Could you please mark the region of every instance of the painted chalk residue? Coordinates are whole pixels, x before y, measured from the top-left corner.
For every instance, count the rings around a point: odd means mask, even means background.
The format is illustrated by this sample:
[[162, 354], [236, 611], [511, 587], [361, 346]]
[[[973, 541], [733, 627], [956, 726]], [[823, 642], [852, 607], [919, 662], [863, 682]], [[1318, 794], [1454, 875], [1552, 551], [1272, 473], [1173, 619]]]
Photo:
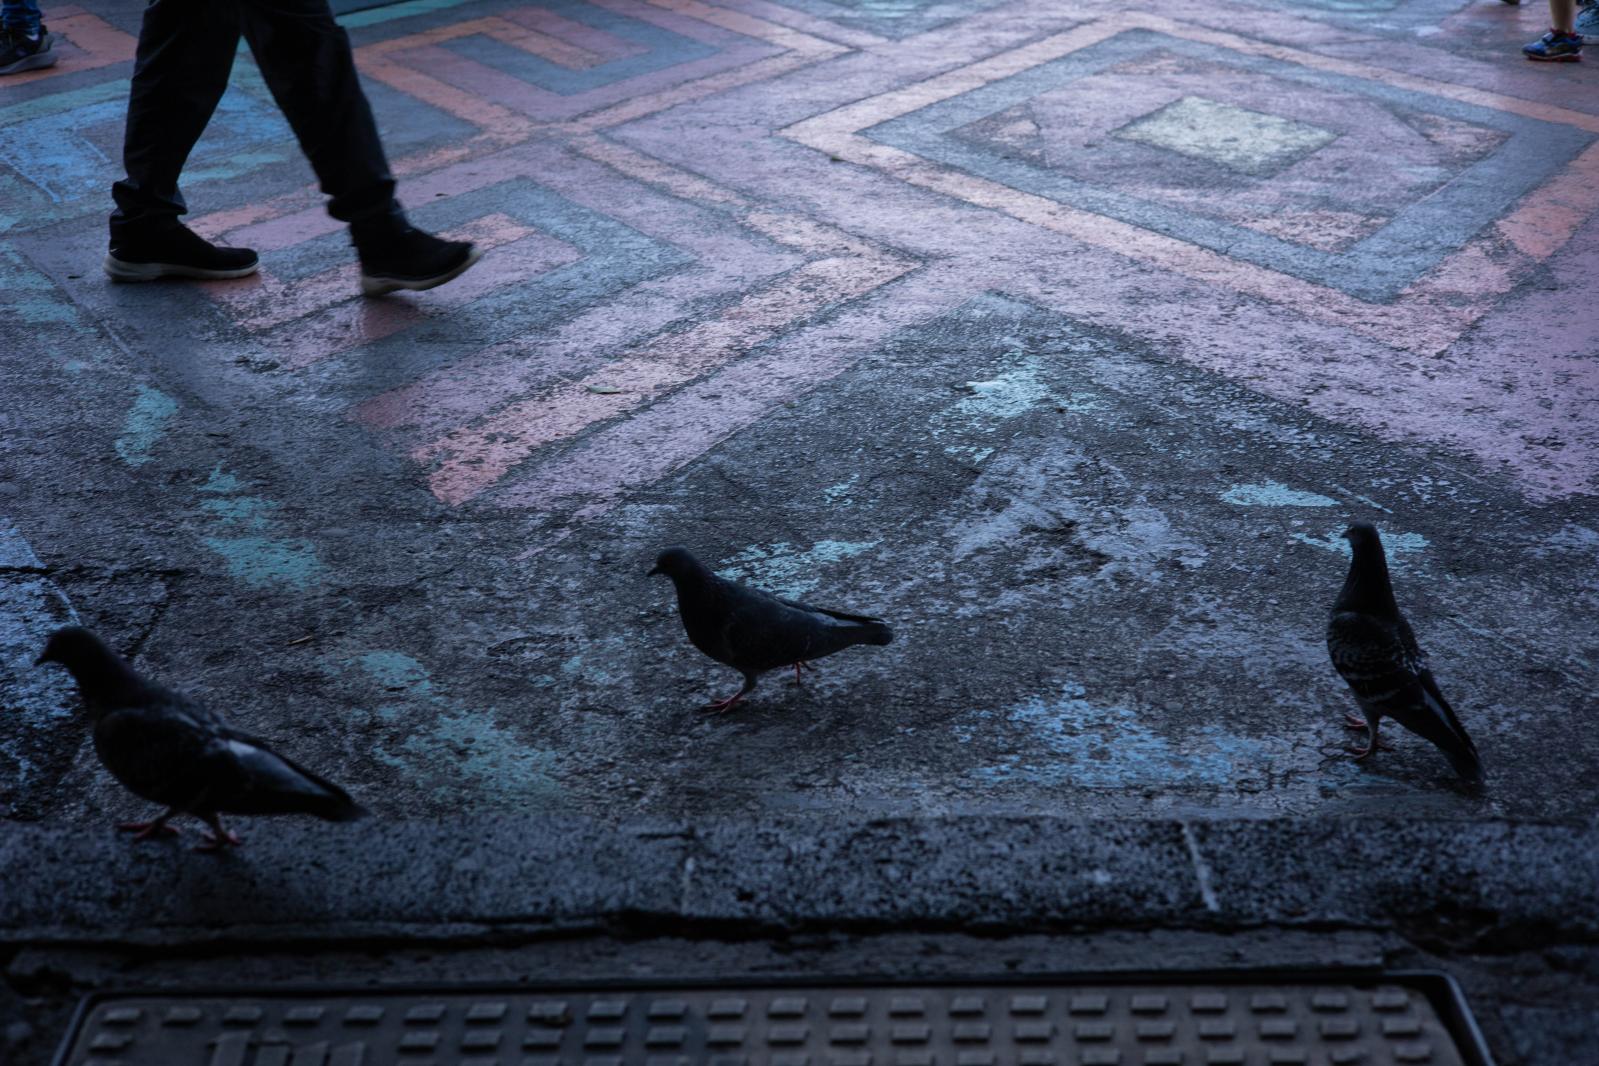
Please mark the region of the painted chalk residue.
[[1135, 708], [1121, 704], [1100, 704], [1087, 700], [1084, 686], [1067, 681], [1056, 698], [1033, 698], [1000, 712], [978, 712], [975, 723], [956, 727], [956, 739], [968, 743], [980, 732], [988, 735], [996, 724], [1013, 733], [1021, 750], [969, 771], [973, 776], [991, 783], [1022, 783], [1092, 789], [1120, 789], [1156, 786], [1191, 786], [1232, 787], [1243, 777], [1258, 777], [1268, 754], [1264, 744], [1215, 725], [1202, 726], [1176, 741], [1149, 728]]
[[991, 379], [967, 381], [961, 386], [968, 394], [932, 417], [931, 425], [933, 437], [959, 436], [961, 440], [944, 444], [944, 454], [979, 466], [995, 452], [993, 447], [972, 438], [994, 433], [1005, 423], [1023, 415], [1052, 398], [1051, 388], [1045, 380], [1046, 362], [1037, 356], [1026, 356], [1018, 346], [1006, 352], [999, 372]]
[[125, 419], [122, 431], [114, 443], [115, 451], [124, 462], [133, 467], [141, 466], [150, 461], [152, 450], [163, 434], [167, 423], [177, 411], [177, 404], [172, 398], [156, 389], [141, 385], [136, 398]]
[[[73, 713], [77, 702], [71, 677], [63, 670], [34, 668], [34, 661], [53, 629], [80, 622], [75, 610], [58, 586], [43, 574], [22, 573], [0, 580], [0, 770], [4, 770], [5, 792], [14, 797], [17, 809], [28, 802], [43, 769], [38, 760]], [[44, 569], [42, 563], [20, 531], [6, 519], [0, 517], [0, 566], [26, 571]]]
[[1065, 442], [1054, 445], [1045, 454], [1027, 459], [1009, 454], [989, 465], [967, 492], [972, 499], [1006, 501], [998, 511], [986, 506], [973, 517], [954, 523], [947, 532], [954, 540], [952, 555], [958, 561], [983, 551], [1027, 552], [1030, 566], [1072, 566], [1074, 561], [1092, 557], [1096, 580], [1125, 574], [1147, 583], [1160, 583], [1170, 565], [1190, 570], [1205, 565], [1209, 549], [1181, 529], [1160, 509], [1139, 499], [1113, 503], [1090, 501], [1078, 488], [1086, 458]]
[[859, 479], [859, 474], [852, 475], [845, 481], [828, 487], [822, 491], [823, 498], [830, 504], [837, 506], [851, 506], [850, 494]]
[[[1380, 531], [1380, 536], [1390, 568], [1397, 570], [1407, 569], [1407, 556], [1416, 555], [1424, 551], [1431, 543], [1423, 536], [1416, 533]], [[1343, 536], [1344, 528], [1338, 527], [1319, 537], [1298, 533], [1291, 534], [1293, 540], [1327, 551], [1350, 557], [1350, 545]]]
[[[440, 693], [423, 663], [396, 650], [380, 649], [364, 653], [351, 661], [390, 697], [370, 712], [389, 726], [401, 721], [411, 726], [396, 745], [378, 741], [371, 750], [377, 759], [400, 770], [420, 770], [416, 778], [434, 783], [433, 801], [440, 804], [459, 803], [463, 798], [490, 795], [509, 803], [543, 802], [559, 796], [561, 790], [553, 775], [555, 760], [552, 753], [531, 747], [520, 735], [495, 723], [492, 711], [466, 707]], [[441, 761], [448, 764], [448, 772], [442, 772]]]
[[1220, 495], [1223, 501], [1240, 506], [1291, 507], [1303, 507], [1320, 508], [1337, 506], [1336, 500], [1319, 494], [1295, 490], [1274, 481], [1267, 481], [1262, 483], [1237, 485]]
[[62, 293], [48, 276], [32, 268], [17, 251], [0, 247], [0, 304], [6, 319], [21, 324], [37, 326], [49, 325], [74, 327], [73, 332], [79, 332], [83, 321], [76, 306]]
[[198, 489], [209, 497], [201, 501], [200, 509], [214, 524], [218, 531], [203, 538], [204, 545], [221, 558], [231, 576], [257, 588], [283, 584], [303, 591], [320, 582], [324, 569], [311, 542], [307, 539], [277, 535], [274, 516], [281, 505], [263, 497], [246, 494], [247, 483], [218, 466]]
[[[970, 419], [986, 421], [1002, 421], [1018, 417], [1050, 396], [1049, 386], [1042, 380], [1043, 362], [1037, 357], [1026, 357], [1013, 367], [990, 380], [966, 382], [971, 395], [962, 398], [955, 406], [956, 411]], [[1020, 351], [1007, 352], [1007, 358], [1014, 359], [1023, 355]]]
[[285, 584], [303, 590], [315, 584], [323, 569], [310, 542], [305, 540], [290, 540], [253, 536], [239, 537], [206, 537], [202, 543], [222, 558], [231, 576], [255, 587]]
[[878, 545], [877, 540], [855, 542], [825, 540], [816, 542], [810, 549], [802, 550], [787, 542], [749, 548], [728, 559], [718, 574], [729, 579], [747, 581], [767, 591], [790, 598], [801, 596], [817, 587], [822, 579], [818, 572], [822, 567], [866, 552]]

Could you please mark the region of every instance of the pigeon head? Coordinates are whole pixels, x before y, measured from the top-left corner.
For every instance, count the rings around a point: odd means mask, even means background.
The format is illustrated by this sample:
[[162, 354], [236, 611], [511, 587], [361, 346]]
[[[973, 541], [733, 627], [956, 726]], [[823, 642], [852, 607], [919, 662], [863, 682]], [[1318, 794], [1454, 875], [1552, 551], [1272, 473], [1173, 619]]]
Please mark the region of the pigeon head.
[[1357, 549], [1375, 547], [1380, 550], [1381, 543], [1377, 528], [1373, 524], [1363, 522], [1352, 524], [1340, 535], [1351, 543], [1352, 548]]
[[74, 678], [86, 695], [118, 690], [131, 683], [137, 684], [136, 677], [124, 661], [93, 633], [81, 627], [68, 627], [56, 631], [49, 638], [44, 649], [35, 661], [35, 666], [53, 662], [64, 666]]
[[56, 631], [49, 637], [44, 649], [35, 661], [35, 665], [57, 663], [64, 666], [75, 675], [92, 670], [97, 666], [115, 657], [108, 647], [93, 633], [81, 627], [66, 627]]
[[704, 568], [686, 548], [678, 546], [668, 548], [660, 553], [653, 568], [649, 571], [647, 576], [663, 574], [676, 579], [700, 572]]
[[1375, 525], [1363, 522], [1351, 524], [1342, 535], [1351, 544], [1352, 556], [1349, 571], [1334, 609], [1369, 612], [1384, 617], [1397, 617], [1398, 609], [1392, 589], [1382, 543]]

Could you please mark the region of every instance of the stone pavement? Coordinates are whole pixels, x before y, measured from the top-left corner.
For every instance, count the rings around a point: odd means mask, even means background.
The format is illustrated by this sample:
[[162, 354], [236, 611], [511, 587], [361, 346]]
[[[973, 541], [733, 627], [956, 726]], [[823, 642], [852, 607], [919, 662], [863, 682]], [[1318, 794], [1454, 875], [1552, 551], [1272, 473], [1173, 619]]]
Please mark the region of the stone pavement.
[[[52, 887], [107, 876], [187, 878], [198, 858], [156, 847], [130, 857], [104, 825], [139, 808], [96, 767], [62, 677], [27, 667], [48, 629], [73, 618], [345, 784], [383, 818], [337, 845], [343, 827], [245, 826], [252, 848], [282, 837], [352, 866], [393, 821], [522, 818], [578, 829], [660, 818], [679, 832], [797, 818], [822, 833], [883, 818], [1132, 819], [1186, 835], [1175, 911], [1134, 892], [1102, 925], [1187, 924], [1212, 912], [1198, 886], [1242, 839], [1195, 836], [1190, 825], [1257, 825], [1251, 849], [1365, 823], [1384, 882], [1496, 924], [1501, 893], [1531, 893], [1515, 926], [1557, 942], [1593, 934], [1564, 920], [1599, 793], [1599, 310], [1599, 77], [1587, 66], [1527, 64], [1517, 50], [1547, 24], [1543, 6], [1435, 0], [1230, 0], [1178, 10], [1039, 0], [413, 0], [345, 15], [408, 207], [420, 225], [472, 236], [490, 252], [447, 288], [370, 302], [356, 296], [352, 256], [247, 56], [186, 176], [196, 229], [262, 251], [261, 277], [243, 282], [112, 287], [98, 271], [138, 11], [109, 1], [49, 7], [61, 65], [0, 83], [0, 644], [0, 804], [57, 869], [36, 873], [8, 919], [13, 944], [45, 935]], [[1321, 628], [1346, 564], [1337, 532], [1353, 518], [1383, 527], [1403, 604], [1485, 758], [1490, 787], [1472, 795], [1416, 737], [1360, 766], [1343, 754], [1345, 693], [1327, 663]], [[695, 709], [737, 683], [685, 645], [666, 583], [643, 578], [657, 549], [674, 542], [766, 587], [891, 618], [899, 640], [829, 659], [803, 690], [773, 674], [739, 713], [709, 719]], [[1551, 859], [1456, 886], [1395, 825], [1440, 842], [1552, 824]], [[1385, 888], [1370, 911], [1252, 912], [1247, 922], [1381, 922], [1395, 896]], [[126, 936], [130, 914], [72, 908], [71, 939]], [[994, 830], [1023, 856], [1089, 845], [1024, 829]], [[807, 891], [788, 880], [748, 891], [783, 914]], [[678, 877], [682, 856], [618, 874]], [[411, 900], [441, 907], [437, 878]]]

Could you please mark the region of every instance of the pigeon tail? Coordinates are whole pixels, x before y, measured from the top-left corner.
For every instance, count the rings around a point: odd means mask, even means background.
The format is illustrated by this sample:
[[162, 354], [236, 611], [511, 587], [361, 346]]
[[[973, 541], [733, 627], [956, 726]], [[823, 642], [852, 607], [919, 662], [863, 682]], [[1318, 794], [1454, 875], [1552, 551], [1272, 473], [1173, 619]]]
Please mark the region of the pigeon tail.
[[859, 627], [856, 643], [865, 645], [882, 646], [890, 644], [893, 639], [893, 630], [886, 624], [879, 621], [874, 621]]
[[370, 812], [346, 794], [342, 794], [335, 796], [329, 796], [317, 809], [309, 812], [329, 822], [350, 822], [360, 820], [369, 816]]
[[1424, 728], [1414, 729], [1441, 750], [1449, 760], [1458, 775], [1470, 783], [1481, 783], [1483, 776], [1482, 763], [1477, 749], [1450, 706], [1442, 697], [1429, 673], [1422, 676], [1424, 705], [1431, 715], [1419, 723], [1405, 723], [1409, 728], [1419, 724]]

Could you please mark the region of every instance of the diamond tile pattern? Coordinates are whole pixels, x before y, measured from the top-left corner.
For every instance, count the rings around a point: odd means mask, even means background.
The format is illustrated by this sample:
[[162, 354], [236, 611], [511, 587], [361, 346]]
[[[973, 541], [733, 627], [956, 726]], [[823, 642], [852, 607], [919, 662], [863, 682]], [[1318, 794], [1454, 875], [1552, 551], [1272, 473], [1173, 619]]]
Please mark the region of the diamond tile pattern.
[[168, 1066], [178, 1062], [226, 1066], [483, 1063], [547, 1066], [698, 1063], [916, 1066], [978, 1066], [1009, 1063], [1119, 1066], [1342, 1063], [1471, 1066], [1481, 1060], [1456, 1042], [1428, 991], [1405, 979], [1367, 985], [1296, 984], [1203, 986], [1174, 984], [800, 988], [668, 988], [334, 993], [180, 997], [110, 996], [91, 1001], [58, 1061], [64, 1066]]
[[1162, 147], [1249, 173], [1261, 173], [1275, 169], [1334, 140], [1337, 134], [1308, 124], [1199, 97], [1184, 97], [1152, 114], [1139, 119], [1120, 130], [1118, 136]]

